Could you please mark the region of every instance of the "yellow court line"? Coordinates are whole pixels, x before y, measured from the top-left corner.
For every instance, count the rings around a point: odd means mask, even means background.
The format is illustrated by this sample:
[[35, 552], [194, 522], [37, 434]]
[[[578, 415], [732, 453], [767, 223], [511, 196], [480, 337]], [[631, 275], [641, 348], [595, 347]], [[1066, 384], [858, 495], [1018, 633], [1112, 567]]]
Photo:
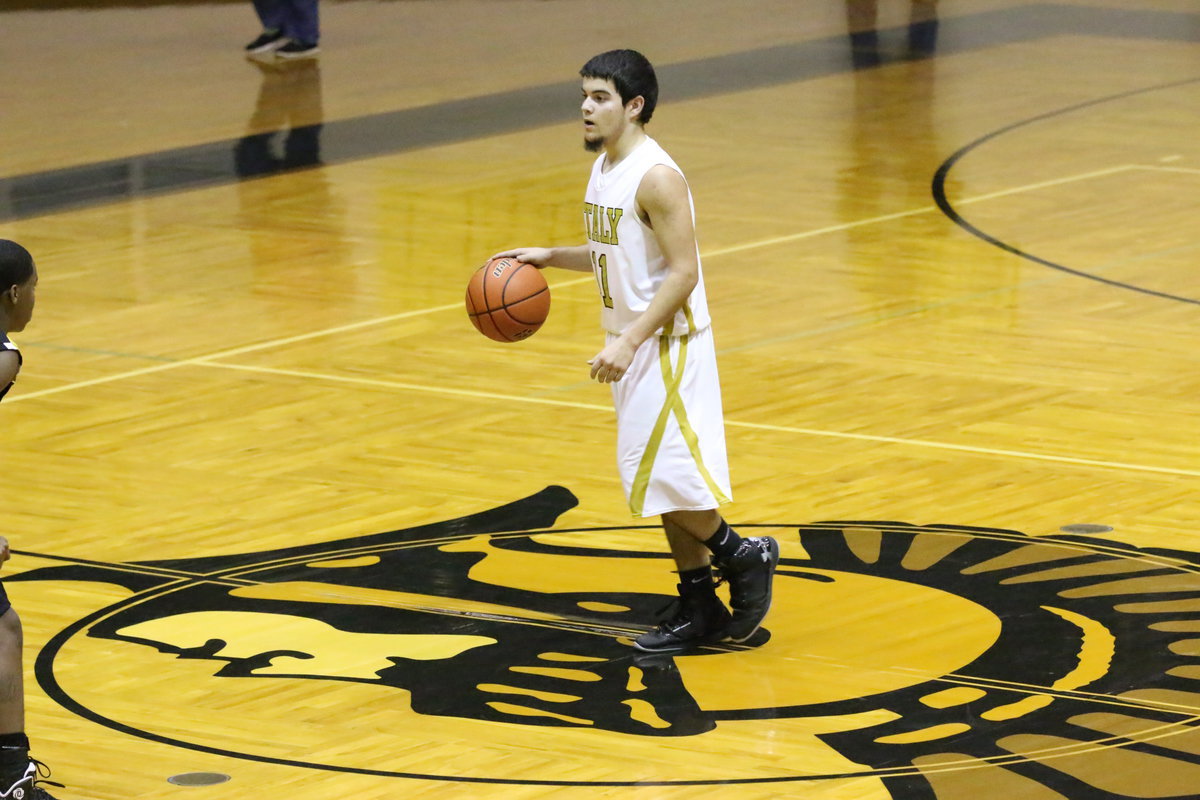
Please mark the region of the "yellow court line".
[[[932, 674], [928, 671], [900, 665], [866, 664], [803, 653], [793, 653], [775, 659], [792, 664], [816, 663], [827, 669], [831, 667], [855, 671], [861, 674], [888, 676], [905, 676], [911, 679], [913, 685], [925, 682], [967, 687], [1020, 696], [1025, 698], [1041, 696], [1081, 703], [1109, 705], [1130, 709], [1155, 711], [1178, 715], [1185, 718], [1165, 725], [1200, 721], [1200, 707], [1156, 700], [1141, 699], [1096, 692], [1062, 689], [1044, 685], [981, 677], [958, 673]], [[803, 667], [798, 667], [794, 672], [803, 673]]]
[[927, 213], [938, 210], [934, 204], [909, 210], [810, 230], [794, 234], [767, 238], [743, 244], [703, 251], [701, 258], [705, 259], [780, 244], [789, 243], [837, 232]]
[[20, 402], [96, 385], [113, 382], [172, 369], [191, 363], [191, 361], [180, 361], [160, 364], [110, 375], [98, 378], [75, 382], [51, 388], [21, 393], [13, 397], [4, 399], [6, 405], [16, 402]]
[[[953, 759], [937, 763], [923, 763], [914, 774], [952, 773], [978, 769], [991, 769], [1007, 765], [1056, 760], [1060, 758], [1075, 757], [1105, 750], [1119, 749], [1127, 746], [1129, 740], [1137, 743], [1154, 742], [1160, 739], [1182, 734], [1194, 729], [1186, 726], [1195, 719], [1180, 721], [1171, 725], [1172, 730], [1152, 736], [1145, 736], [1139, 731], [1126, 735], [1112, 735], [1096, 740], [1071, 740], [1070, 744], [1041, 748], [1027, 752], [1012, 752], [1005, 755], [991, 755], [975, 757], [968, 761]], [[887, 769], [895, 774], [902, 774], [897, 767]], [[880, 774], [878, 769], [873, 773], [861, 773], [865, 775]], [[1170, 749], [1170, 745], [1162, 745]]]
[[[156, 365], [40, 390], [22, 393], [5, 401], [6, 405], [16, 401], [32, 399], [177, 368], [185, 366], [203, 365], [214, 359], [219, 359], [272, 348], [374, 326], [403, 319], [444, 311], [464, 308], [462, 302], [411, 310], [383, 317], [374, 318], [331, 328], [326, 328], [295, 335], [229, 349], [206, 355]], [[590, 276], [554, 284], [555, 289], [591, 281], [595, 279]]]
[[[908, 210], [820, 228], [793, 234], [785, 235], [703, 252], [702, 257], [707, 258], [741, 252], [773, 245], [789, 243], [846, 230], [938, 211], [938, 206], [932, 204]], [[955, 205], [965, 205], [1020, 193], [1119, 173], [1136, 169], [1136, 165], [1127, 164], [1104, 169], [1021, 186], [955, 201]]]
[[[274, 340], [227, 350], [179, 363], [202, 363], [210, 360], [223, 358], [327, 336], [427, 314], [451, 310], [465, 310], [464, 301], [411, 310], [392, 315], [347, 324], [339, 327], [323, 329]], [[551, 290], [595, 280], [590, 274], [585, 278], [580, 278], [553, 284]]]
[[1136, 169], [1151, 171], [1171, 172], [1195, 175], [1200, 175], [1200, 168], [1178, 167], [1155, 165], [1136, 165]]
[[92, 268], [60, 272], [45, 272], [39, 275], [39, 285], [68, 279], [82, 277], [80, 276], [91, 274], [96, 270]]
[[376, 379], [335, 375], [295, 370], [226, 363], [210, 362], [199, 360], [196, 365], [249, 372], [328, 381], [367, 386], [425, 392], [429, 393], [489, 400], [499, 400], [612, 412], [612, 405], [594, 404], [529, 396], [509, 395], [498, 393]]
[[[760, 430], [817, 437], [841, 439], [954, 451], [979, 455], [1042, 461], [1056, 463], [1193, 477], [1200, 477], [1200, 470], [1193, 470], [1046, 454], [926, 440], [824, 430], [726, 419], [725, 426], [730, 427]], [[314, 372], [222, 363], [213, 363], [197, 360], [197, 365], [242, 371], [396, 389], [491, 400], [498, 400], [600, 411], [614, 412], [612, 406], [531, 396], [524, 396], [366, 378], [334, 375]]]
[[727, 421], [726, 425], [731, 426], [788, 433], [903, 445], [940, 449], [983, 455], [990, 455], [1070, 464], [1195, 477], [1200, 477], [1200, 470], [1193, 470], [1046, 454], [998, 448], [992, 448], [919, 439], [911, 439], [856, 433], [829, 431], [758, 423]]
[[965, 205], [1034, 190], [1076, 182], [1136, 170], [1139, 166], [1132, 164], [1126, 164], [1100, 170], [1044, 181], [955, 201], [956, 205]]

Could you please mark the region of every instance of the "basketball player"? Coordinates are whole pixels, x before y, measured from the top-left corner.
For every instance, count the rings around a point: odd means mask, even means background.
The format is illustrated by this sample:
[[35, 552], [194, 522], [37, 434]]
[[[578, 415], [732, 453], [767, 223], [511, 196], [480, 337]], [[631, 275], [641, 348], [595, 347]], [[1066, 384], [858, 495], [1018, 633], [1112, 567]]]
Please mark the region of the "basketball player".
[[[618, 423], [618, 465], [632, 513], [639, 517], [660, 516], [679, 575], [680, 604], [675, 615], [636, 639], [634, 647], [647, 652], [669, 652], [723, 640], [746, 642], [758, 629], [770, 606], [773, 575], [779, 559], [779, 544], [769, 537], [743, 539], [726, 523], [717, 508], [731, 499], [716, 359], [694, 227], [694, 210], [689, 188], [677, 164], [643, 129], [654, 113], [658, 92], [655, 71], [645, 57], [634, 50], [614, 50], [595, 56], [581, 69], [584, 146], [597, 153], [584, 201], [585, 245], [548, 248], [519, 248], [501, 254], [541, 267], [551, 266], [594, 273], [602, 303], [601, 322], [607, 333], [604, 347], [589, 361], [591, 378], [611, 385]], [[732, 615], [716, 595], [713, 563], [730, 584]]]
[[[24, 730], [24, 706], [21, 623], [0, 582], [0, 800], [53, 800], [52, 796], [34, 782], [40, 782], [38, 769], [41, 764], [28, 756], [29, 742]], [[0, 239], [0, 400], [9, 392], [22, 364], [20, 353], [7, 334], [22, 331], [31, 319], [38, 277], [32, 257], [24, 247], [8, 239]], [[0, 535], [0, 564], [10, 559], [9, 544], [6, 537]]]

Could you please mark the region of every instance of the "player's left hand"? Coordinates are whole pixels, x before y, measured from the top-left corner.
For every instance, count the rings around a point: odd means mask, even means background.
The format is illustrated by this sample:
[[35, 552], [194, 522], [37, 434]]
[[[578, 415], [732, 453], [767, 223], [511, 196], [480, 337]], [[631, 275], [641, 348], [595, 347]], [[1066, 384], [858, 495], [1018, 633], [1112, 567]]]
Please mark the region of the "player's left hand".
[[625, 374], [633, 360], [635, 349], [628, 343], [618, 338], [603, 349], [587, 363], [591, 366], [590, 377], [602, 383], [608, 383], [620, 381]]
[[9, 560], [11, 556], [9, 543], [6, 537], [0, 535], [0, 564]]

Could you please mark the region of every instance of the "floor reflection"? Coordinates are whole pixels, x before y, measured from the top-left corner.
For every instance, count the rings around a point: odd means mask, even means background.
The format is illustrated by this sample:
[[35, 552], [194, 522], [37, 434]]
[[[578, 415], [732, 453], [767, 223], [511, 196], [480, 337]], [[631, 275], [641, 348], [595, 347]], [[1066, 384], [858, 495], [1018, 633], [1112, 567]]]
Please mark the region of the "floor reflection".
[[320, 140], [323, 123], [320, 65], [316, 60], [288, 61], [248, 59], [263, 75], [254, 110], [247, 124], [247, 134], [238, 141], [234, 149], [235, 167], [238, 177], [250, 177], [321, 164]]
[[905, 33], [906, 38], [903, 44], [893, 45], [881, 36], [878, 26], [878, 0], [846, 0], [845, 9], [853, 63], [856, 68], [870, 68], [890, 60], [926, 58], [934, 54], [937, 45], [938, 31], [937, 0], [910, 0], [909, 20]]

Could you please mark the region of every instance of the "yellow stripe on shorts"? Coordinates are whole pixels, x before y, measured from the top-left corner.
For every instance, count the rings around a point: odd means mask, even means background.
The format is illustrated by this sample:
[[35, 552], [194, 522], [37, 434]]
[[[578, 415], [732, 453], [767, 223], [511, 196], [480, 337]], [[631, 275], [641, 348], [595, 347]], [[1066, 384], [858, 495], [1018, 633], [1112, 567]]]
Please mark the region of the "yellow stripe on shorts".
[[719, 505], [729, 501], [709, 472], [703, 461], [698, 439], [690, 423], [679, 391], [686, 362], [687, 349], [691, 334], [694, 330], [694, 322], [689, 308], [685, 305], [684, 310], [689, 327], [689, 334], [680, 338], [680, 347], [677, 365], [673, 368], [670, 362], [670, 334], [673, 326], [672, 321], [668, 323], [659, 339], [659, 358], [666, 394], [664, 404], [660, 411], [635, 476], [630, 497], [630, 506], [634, 516], [642, 516], [651, 473], [670, 415], [674, 414], [685, 442], [702, 477]]

